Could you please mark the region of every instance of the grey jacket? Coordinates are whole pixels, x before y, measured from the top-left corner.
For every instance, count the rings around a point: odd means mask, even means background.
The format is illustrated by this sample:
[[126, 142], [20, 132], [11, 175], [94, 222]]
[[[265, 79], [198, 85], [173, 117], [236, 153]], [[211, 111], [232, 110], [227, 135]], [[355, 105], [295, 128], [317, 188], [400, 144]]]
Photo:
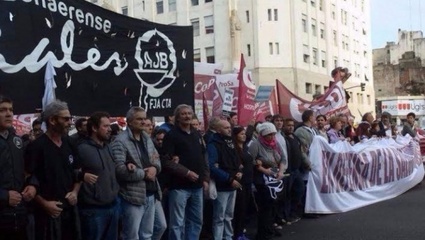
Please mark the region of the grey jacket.
[[[118, 135], [112, 144], [112, 150], [114, 158], [117, 179], [120, 185], [120, 195], [127, 201], [135, 205], [141, 205], [145, 204], [146, 196], [145, 174], [141, 159], [140, 160], [141, 153], [133, 134], [129, 128]], [[149, 156], [151, 164], [157, 169], [157, 175], [161, 170], [161, 165], [158, 153], [150, 137], [143, 131], [142, 139]], [[132, 163], [136, 165], [137, 168], [133, 171], [129, 171], [127, 168], [127, 163]], [[161, 192], [158, 181], [156, 179], [156, 183], [158, 187], [158, 198], [161, 199]]]
[[78, 145], [78, 151], [81, 162], [81, 166], [83, 173], [91, 173], [97, 175], [98, 178], [95, 184], [83, 182], [79, 194], [79, 204], [84, 207], [85, 204], [87, 207], [94, 206], [103, 206], [114, 203], [118, 195], [119, 187], [116, 177], [115, 170], [115, 166], [110, 146], [106, 144], [102, 146], [97, 144], [92, 140], [88, 140]]

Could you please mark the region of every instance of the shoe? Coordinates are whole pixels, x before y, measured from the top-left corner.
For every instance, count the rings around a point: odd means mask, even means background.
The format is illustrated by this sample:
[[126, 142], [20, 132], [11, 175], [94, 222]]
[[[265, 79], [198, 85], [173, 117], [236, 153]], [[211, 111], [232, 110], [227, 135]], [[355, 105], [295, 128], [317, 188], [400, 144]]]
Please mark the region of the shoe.
[[287, 220], [287, 225], [290, 225], [295, 223], [301, 220], [301, 218], [299, 217], [292, 217]]
[[248, 240], [250, 239], [246, 237], [245, 234], [243, 234], [239, 235], [236, 239], [237, 240]]
[[274, 229], [281, 230], [282, 229], [282, 225], [280, 225], [276, 223], [273, 224]]

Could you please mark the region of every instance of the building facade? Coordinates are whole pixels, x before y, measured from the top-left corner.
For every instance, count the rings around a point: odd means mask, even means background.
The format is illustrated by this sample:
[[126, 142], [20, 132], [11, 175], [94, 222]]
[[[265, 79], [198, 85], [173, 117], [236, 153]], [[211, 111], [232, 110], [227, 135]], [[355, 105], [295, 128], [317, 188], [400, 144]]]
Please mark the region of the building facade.
[[[353, 75], [344, 85], [351, 95], [349, 106], [353, 115], [359, 120], [359, 114], [375, 110], [372, 70], [372, 61], [370, 31], [370, 11], [368, 1], [362, 0], [190, 0], [90, 0], [91, 2], [129, 16], [165, 24], [192, 25], [194, 37], [194, 59], [198, 61], [224, 64], [223, 72], [231, 72], [239, 69], [240, 53], [244, 54], [247, 67], [251, 72], [257, 85], [274, 85], [275, 79], [278, 79], [297, 95], [308, 100], [312, 99], [314, 94], [324, 92], [329, 85], [330, 73], [336, 66], [348, 67]], [[361, 91], [359, 84], [366, 83], [365, 91]]]

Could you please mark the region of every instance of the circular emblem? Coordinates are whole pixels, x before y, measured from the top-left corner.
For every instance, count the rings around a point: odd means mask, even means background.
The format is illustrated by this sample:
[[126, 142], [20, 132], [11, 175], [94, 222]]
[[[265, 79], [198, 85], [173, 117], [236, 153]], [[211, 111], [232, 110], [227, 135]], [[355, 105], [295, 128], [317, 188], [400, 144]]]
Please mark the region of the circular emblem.
[[13, 138], [13, 141], [15, 145], [18, 149], [21, 149], [23, 147], [23, 143], [21, 138], [16, 136]]

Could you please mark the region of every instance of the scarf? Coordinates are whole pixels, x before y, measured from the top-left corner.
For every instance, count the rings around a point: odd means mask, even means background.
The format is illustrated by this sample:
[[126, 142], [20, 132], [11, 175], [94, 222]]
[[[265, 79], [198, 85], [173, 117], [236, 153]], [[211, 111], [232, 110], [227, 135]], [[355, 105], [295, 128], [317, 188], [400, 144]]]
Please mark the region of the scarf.
[[275, 137], [274, 136], [271, 140], [267, 140], [262, 136], [260, 135], [258, 138], [261, 144], [266, 147], [272, 149], [279, 154], [282, 154]]

